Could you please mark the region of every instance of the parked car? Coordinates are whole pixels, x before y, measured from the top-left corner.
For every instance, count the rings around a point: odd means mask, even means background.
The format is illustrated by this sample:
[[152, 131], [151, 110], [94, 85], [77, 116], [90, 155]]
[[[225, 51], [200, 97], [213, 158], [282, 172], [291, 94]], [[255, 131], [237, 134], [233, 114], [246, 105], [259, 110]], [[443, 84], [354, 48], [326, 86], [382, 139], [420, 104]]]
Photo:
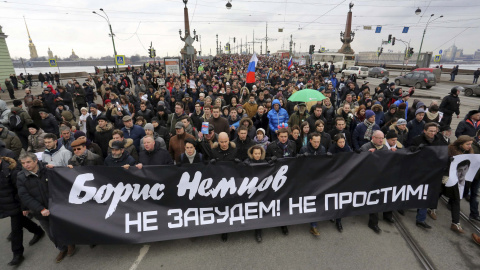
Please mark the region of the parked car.
[[368, 77], [368, 73], [369, 71], [367, 67], [359, 66], [353, 66], [346, 69], [342, 70], [342, 76], [347, 77], [351, 75], [352, 74], [356, 74], [357, 78], [363, 77], [362, 78], [364, 79]]
[[370, 68], [368, 74], [369, 77], [379, 78], [380, 77], [389, 77], [389, 71], [383, 68], [379, 67], [372, 67], [374, 68]]
[[475, 95], [480, 96], [480, 84], [475, 84], [477, 85], [467, 85], [462, 87], [465, 89], [461, 90], [464, 92], [465, 96], [471, 96]]
[[436, 78], [436, 81], [437, 83], [440, 82], [440, 79], [442, 71], [440, 68], [418, 68], [416, 69], [415, 69], [411, 72], [429, 72], [434, 74]]
[[407, 75], [396, 77], [395, 80], [395, 84], [398, 85], [414, 86], [417, 90], [418, 89], [425, 87], [425, 88], [430, 89], [431, 87], [436, 85], [436, 79], [434, 74], [429, 72], [413, 72], [409, 73], [405, 74]]

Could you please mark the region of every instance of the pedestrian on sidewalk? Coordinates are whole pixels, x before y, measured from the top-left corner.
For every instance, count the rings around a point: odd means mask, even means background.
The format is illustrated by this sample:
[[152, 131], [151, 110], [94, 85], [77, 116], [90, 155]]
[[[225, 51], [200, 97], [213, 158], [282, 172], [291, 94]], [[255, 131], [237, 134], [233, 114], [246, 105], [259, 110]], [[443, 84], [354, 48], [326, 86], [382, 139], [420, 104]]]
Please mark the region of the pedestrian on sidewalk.
[[12, 80], [8, 78], [5, 80], [5, 84], [9, 93], [10, 99], [14, 100], [16, 99], [14, 95], [14, 86], [11, 81]]
[[458, 73], [459, 69], [459, 65], [455, 65], [450, 74], [451, 76], [451, 77], [450, 81], [454, 81], [455, 79], [455, 77]]
[[473, 84], [474, 84], [478, 83], [478, 79], [480, 76], [480, 68], [479, 68], [474, 72], [473, 76], [474, 74]]

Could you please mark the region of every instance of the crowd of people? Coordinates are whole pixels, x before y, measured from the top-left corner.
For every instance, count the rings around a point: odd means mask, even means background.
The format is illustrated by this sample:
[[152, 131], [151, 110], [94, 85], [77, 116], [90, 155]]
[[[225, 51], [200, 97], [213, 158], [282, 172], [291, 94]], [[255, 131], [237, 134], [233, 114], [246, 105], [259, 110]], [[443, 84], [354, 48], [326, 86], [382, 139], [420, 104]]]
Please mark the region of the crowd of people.
[[[53, 242], [49, 219], [47, 169], [59, 166], [73, 168], [77, 166], [106, 166], [141, 169], [145, 165], [191, 164], [203, 162], [213, 164], [218, 161], [254, 163], [271, 163], [281, 158], [322, 155], [334, 155], [345, 152], [416, 151], [425, 146], [446, 146], [450, 157], [461, 154], [480, 154], [480, 109], [468, 112], [455, 130], [456, 140], [452, 140], [451, 122], [454, 115], [460, 116], [459, 87], [455, 87], [440, 103], [425, 104], [413, 98], [416, 89], [402, 89], [385, 78], [379, 86], [372, 89], [367, 81], [359, 82], [355, 76], [337, 78], [336, 74], [320, 66], [288, 68], [285, 60], [260, 56], [256, 69], [256, 82], [246, 84], [246, 74], [249, 57], [229, 55], [182, 65], [181, 74], [165, 74], [165, 67], [155, 64], [132, 69], [131, 75], [105, 72], [88, 77], [85, 81], [69, 80], [65, 85], [45, 83], [42, 94], [35, 96], [27, 87], [23, 100], [15, 99], [11, 109], [0, 99], [0, 166], [2, 170], [0, 182], [0, 217], [11, 217], [13, 259], [9, 264], [18, 266], [23, 260], [23, 227], [35, 235], [29, 244], [34, 244], [46, 233]], [[449, 188], [444, 185], [442, 193], [448, 197], [452, 215], [451, 231], [464, 233], [459, 221], [460, 197], [458, 185]], [[470, 200], [470, 219], [480, 221], [477, 196], [480, 179], [478, 172], [474, 181], [466, 185], [463, 196]], [[313, 89], [322, 93], [327, 99], [311, 102], [292, 102], [288, 100], [291, 95], [304, 89]], [[417, 209], [416, 226], [425, 229], [432, 228], [426, 221], [427, 215], [436, 220], [436, 209]], [[54, 242], [59, 251], [56, 263], [75, 253], [75, 245]], [[371, 213], [367, 227], [380, 234], [378, 213]], [[390, 223], [396, 223], [391, 212], [384, 212], [383, 219]], [[318, 223], [311, 223], [310, 233], [319, 237]], [[343, 232], [342, 219], [336, 219], [335, 225], [339, 232]], [[262, 242], [262, 230], [255, 230], [255, 240]], [[32, 216], [39, 221], [41, 228], [30, 220]], [[284, 225], [282, 232], [288, 235], [288, 228]], [[228, 234], [222, 234], [222, 239], [227, 242]], [[474, 235], [474, 240], [480, 245], [480, 238]], [[448, 167], [444, 176], [448, 178]]]

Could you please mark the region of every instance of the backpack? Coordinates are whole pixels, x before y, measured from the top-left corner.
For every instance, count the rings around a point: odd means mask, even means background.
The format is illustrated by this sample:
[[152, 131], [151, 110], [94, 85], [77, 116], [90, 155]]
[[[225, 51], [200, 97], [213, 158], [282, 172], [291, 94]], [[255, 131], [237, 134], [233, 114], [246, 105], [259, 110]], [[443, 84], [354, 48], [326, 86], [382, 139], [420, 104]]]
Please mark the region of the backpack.
[[9, 122], [10, 130], [13, 131], [18, 131], [22, 130], [24, 124], [20, 116], [16, 114], [16, 113], [12, 111], [9, 117]]

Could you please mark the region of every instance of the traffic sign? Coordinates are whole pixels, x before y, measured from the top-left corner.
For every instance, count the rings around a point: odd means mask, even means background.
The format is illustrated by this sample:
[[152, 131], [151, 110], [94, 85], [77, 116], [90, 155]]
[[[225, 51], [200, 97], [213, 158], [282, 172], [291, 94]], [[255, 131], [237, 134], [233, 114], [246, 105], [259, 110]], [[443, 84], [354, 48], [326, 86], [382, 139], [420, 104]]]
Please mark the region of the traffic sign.
[[443, 50], [439, 50], [439, 54], [442, 54]]
[[56, 59], [49, 59], [50, 68], [51, 67], [57, 67], [57, 64]]
[[377, 26], [375, 32], [376, 33], [381, 33], [382, 26]]
[[441, 55], [435, 55], [434, 62], [440, 62], [441, 58]]
[[320, 53], [321, 51], [321, 53], [325, 52], [325, 47], [321, 47]]
[[115, 61], [117, 65], [124, 65], [126, 64], [125, 57], [124, 55], [115, 55]]
[[402, 33], [408, 33], [409, 29], [409, 27], [404, 27], [402, 31]]

